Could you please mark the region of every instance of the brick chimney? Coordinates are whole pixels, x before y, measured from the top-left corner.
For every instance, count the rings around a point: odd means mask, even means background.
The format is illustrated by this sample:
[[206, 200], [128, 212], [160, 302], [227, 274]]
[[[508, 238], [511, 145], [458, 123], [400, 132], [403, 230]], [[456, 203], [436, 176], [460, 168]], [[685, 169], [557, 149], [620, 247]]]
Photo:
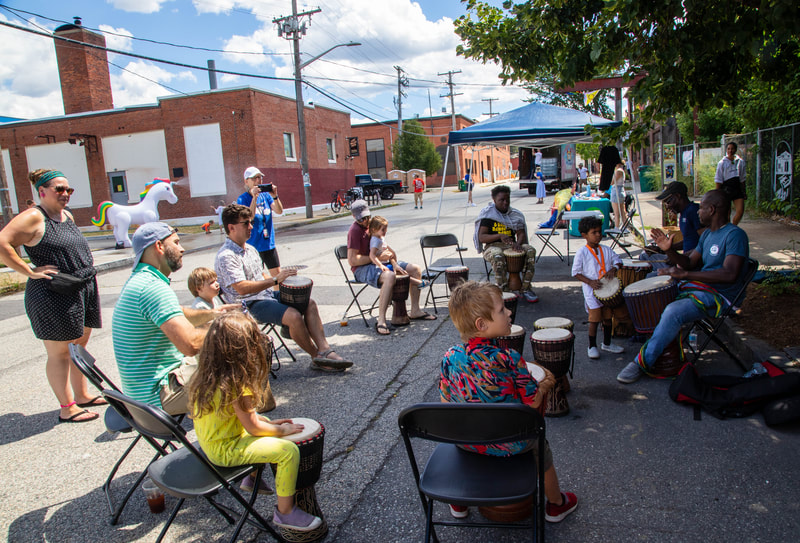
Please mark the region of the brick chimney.
[[[82, 46], [61, 40], [54, 39], [65, 114], [114, 109], [106, 51]], [[66, 24], [56, 28], [54, 35], [85, 43], [105, 47], [106, 43], [103, 36], [82, 27], [80, 17], [75, 17], [74, 24]]]

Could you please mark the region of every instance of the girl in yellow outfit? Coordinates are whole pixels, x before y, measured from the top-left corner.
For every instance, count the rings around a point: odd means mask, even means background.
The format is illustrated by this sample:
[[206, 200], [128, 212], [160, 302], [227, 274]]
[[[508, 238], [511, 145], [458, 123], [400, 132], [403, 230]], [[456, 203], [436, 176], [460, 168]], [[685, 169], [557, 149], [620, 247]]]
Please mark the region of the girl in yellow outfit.
[[[277, 499], [273, 522], [280, 527], [301, 531], [311, 531], [321, 524], [321, 520], [296, 507], [294, 496], [299, 463], [299, 449], [293, 442], [280, 438], [301, 431], [304, 427], [287, 419], [271, 420], [257, 414], [256, 407], [264, 404], [264, 384], [267, 380], [269, 371], [263, 337], [255, 321], [241, 313], [225, 313], [214, 321], [207, 334], [199, 358], [198, 368], [189, 386], [195, 429], [201, 447], [211, 461], [220, 466], [267, 463], [278, 464], [275, 479]], [[251, 473], [250, 488], [258, 483], [263, 494], [270, 492], [263, 481], [255, 482]]]

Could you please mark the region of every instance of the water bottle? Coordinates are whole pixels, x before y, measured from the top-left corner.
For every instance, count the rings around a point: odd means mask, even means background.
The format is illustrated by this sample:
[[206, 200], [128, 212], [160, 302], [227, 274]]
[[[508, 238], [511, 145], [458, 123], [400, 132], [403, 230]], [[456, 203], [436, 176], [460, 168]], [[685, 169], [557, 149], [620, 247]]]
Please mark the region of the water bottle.
[[748, 378], [758, 375], [767, 373], [767, 369], [760, 363], [754, 363], [751, 369], [746, 373], [745, 373], [743, 377]]
[[692, 351], [696, 351], [698, 346], [698, 338], [697, 334], [693, 329], [688, 336], [688, 341]]
[[591, 197], [591, 188], [589, 183], [587, 182], [585, 195], [587, 198]]

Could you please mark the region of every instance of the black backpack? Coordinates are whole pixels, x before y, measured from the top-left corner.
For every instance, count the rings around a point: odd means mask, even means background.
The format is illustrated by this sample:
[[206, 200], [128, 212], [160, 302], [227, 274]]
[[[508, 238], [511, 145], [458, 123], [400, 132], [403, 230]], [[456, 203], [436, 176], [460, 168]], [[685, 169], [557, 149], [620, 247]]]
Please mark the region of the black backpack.
[[[762, 365], [767, 369], [766, 373], [747, 378], [728, 375], [700, 375], [692, 363], [687, 362], [681, 369], [678, 375], [671, 384], [669, 390], [670, 398], [679, 403], [686, 403], [694, 406], [694, 419], [700, 421], [700, 407], [719, 419], [730, 417], [745, 417], [759, 411], [771, 402], [800, 395], [800, 373], [787, 373], [770, 362], [763, 362]], [[800, 417], [800, 403], [795, 403], [799, 408], [793, 417], [784, 417], [778, 422], [787, 422]]]

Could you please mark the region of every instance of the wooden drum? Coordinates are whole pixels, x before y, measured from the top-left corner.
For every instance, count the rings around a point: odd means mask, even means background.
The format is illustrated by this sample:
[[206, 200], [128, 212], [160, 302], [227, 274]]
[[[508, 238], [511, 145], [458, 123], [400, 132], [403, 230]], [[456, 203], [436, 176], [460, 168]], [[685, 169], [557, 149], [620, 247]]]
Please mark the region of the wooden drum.
[[544, 317], [536, 320], [533, 324], [534, 330], [539, 330], [551, 328], [558, 328], [565, 329], [573, 333], [574, 323], [570, 319], [561, 317]]
[[282, 303], [294, 308], [302, 314], [305, 314], [310, 301], [313, 282], [310, 278], [301, 276], [290, 276], [283, 280], [279, 286], [281, 304]]
[[[309, 418], [291, 418], [293, 423], [305, 425], [303, 431], [283, 438], [295, 442], [299, 448], [300, 456], [298, 476], [296, 484], [295, 498], [297, 506], [308, 513], [318, 517], [322, 520], [320, 526], [310, 532], [302, 532], [281, 528], [281, 534], [287, 542], [311, 542], [323, 539], [328, 534], [328, 527], [318, 503], [315, 491], [315, 485], [320, 477], [323, 461], [323, 455], [325, 428], [318, 422]], [[273, 463], [272, 468], [275, 474], [276, 467]]]
[[392, 295], [393, 309], [391, 324], [395, 326], [404, 326], [409, 324], [410, 320], [406, 308], [406, 301], [409, 295], [410, 279], [409, 275], [396, 275], [395, 283]]
[[593, 293], [595, 297], [604, 306], [611, 308], [615, 308], [621, 305], [624, 301], [622, 294], [623, 290], [620, 281], [617, 277], [609, 278], [611, 277], [604, 276], [599, 280], [602, 285], [600, 289], [594, 289]]
[[511, 311], [511, 320], [512, 324], [515, 323], [516, 316], [519, 297], [516, 293], [510, 292], [503, 292], [502, 295], [504, 306]]
[[651, 334], [655, 329], [666, 306], [676, 298], [678, 290], [677, 284], [670, 276], [657, 276], [636, 282], [623, 289], [623, 296], [636, 330], [643, 334]]
[[521, 290], [522, 284], [520, 272], [521, 273], [525, 264], [525, 252], [520, 250], [512, 249], [507, 249], [503, 251], [506, 262], [508, 274], [508, 289], [512, 291], [517, 291]]
[[536, 363], [551, 371], [556, 379], [556, 383], [547, 398], [547, 404], [545, 410], [545, 416], [556, 417], [565, 415], [569, 413], [569, 407], [563, 382], [564, 378], [571, 369], [573, 359], [574, 335], [568, 330], [560, 328], [547, 328], [534, 331], [530, 339]]
[[617, 275], [623, 289], [629, 285], [641, 280], [645, 279], [648, 274], [652, 271], [652, 266], [649, 262], [631, 259], [622, 259], [622, 267], [618, 270]]
[[506, 336], [497, 337], [497, 343], [501, 348], [506, 349], [514, 350], [522, 356], [525, 343], [525, 330], [522, 326], [516, 325], [512, 325], [510, 334]]
[[466, 266], [452, 266], [445, 269], [445, 275], [448, 287], [451, 292], [461, 283], [468, 281], [469, 277], [469, 268]]

